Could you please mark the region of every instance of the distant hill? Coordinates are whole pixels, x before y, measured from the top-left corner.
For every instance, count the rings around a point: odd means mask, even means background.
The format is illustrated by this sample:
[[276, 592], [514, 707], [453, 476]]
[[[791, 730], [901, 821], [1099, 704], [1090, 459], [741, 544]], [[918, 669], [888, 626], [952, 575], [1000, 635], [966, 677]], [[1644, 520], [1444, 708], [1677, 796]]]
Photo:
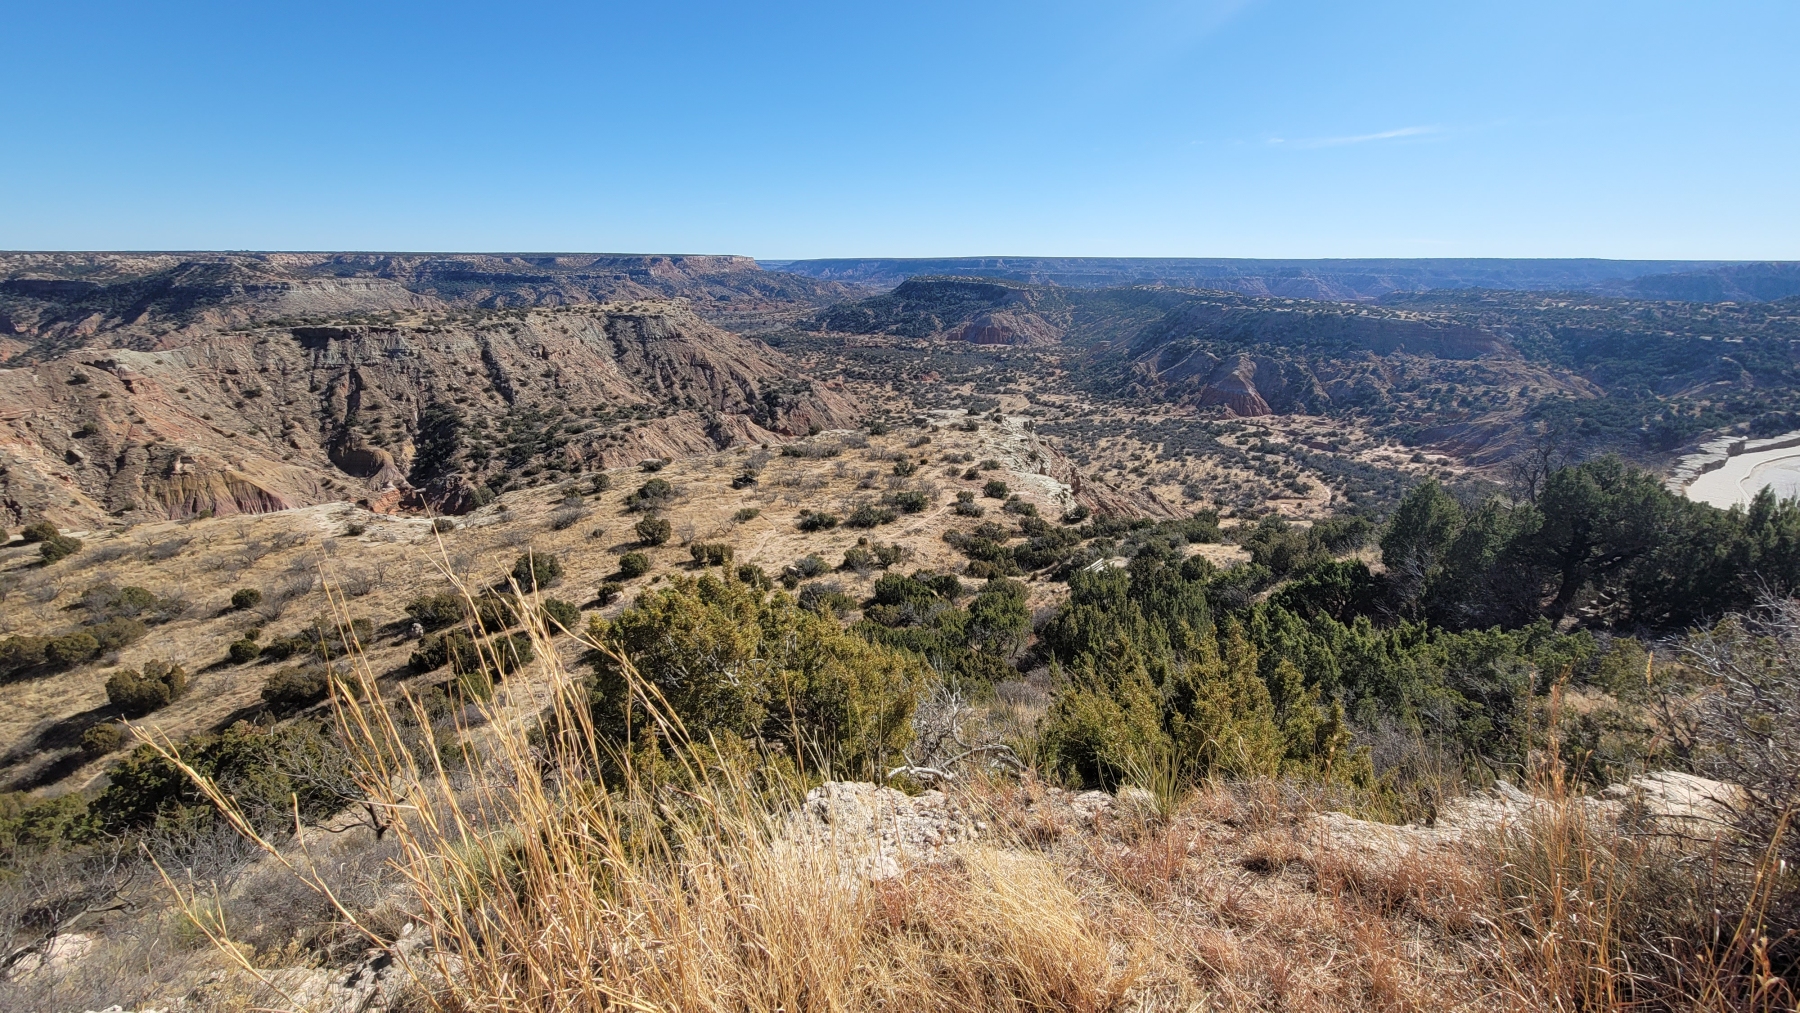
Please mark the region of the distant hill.
[[147, 252], [143, 253], [0, 253], [0, 359], [49, 354], [77, 346], [141, 347], [265, 321], [363, 313], [472, 309], [501, 310], [682, 297], [706, 321], [740, 331], [773, 326], [851, 295], [853, 290], [835, 282], [764, 270], [748, 257], [676, 255]]
[[[1064, 356], [1065, 380], [1099, 397], [1248, 417], [1290, 413], [1358, 418], [1382, 432], [1483, 464], [1505, 459], [1545, 426], [1564, 433], [1567, 446], [1593, 452], [1616, 450], [1647, 460], [1728, 425], [1768, 433], [1800, 426], [1800, 377], [1790, 347], [1800, 339], [1800, 299], [1683, 301], [1577, 293], [1449, 289], [1389, 294], [1379, 301], [1305, 300], [1143, 286], [1090, 289], [989, 277], [909, 278], [890, 292], [830, 307], [813, 318], [818, 331], [950, 349], [972, 345], [1022, 346]], [[1737, 271], [1714, 280], [1771, 291], [1778, 272]], [[1676, 277], [1693, 287], [1708, 275], [1687, 274]]]
[[947, 275], [990, 278], [1081, 288], [1145, 285], [1227, 291], [1254, 296], [1366, 302], [1391, 294], [1447, 289], [1480, 289], [1591, 292], [1644, 298], [1699, 301], [1758, 301], [1800, 294], [1800, 264], [1705, 261], [1632, 261], [1589, 259], [1333, 259], [1293, 260], [1138, 258], [975, 257], [926, 259], [832, 259], [766, 262], [765, 266], [810, 278], [887, 289], [913, 277]]

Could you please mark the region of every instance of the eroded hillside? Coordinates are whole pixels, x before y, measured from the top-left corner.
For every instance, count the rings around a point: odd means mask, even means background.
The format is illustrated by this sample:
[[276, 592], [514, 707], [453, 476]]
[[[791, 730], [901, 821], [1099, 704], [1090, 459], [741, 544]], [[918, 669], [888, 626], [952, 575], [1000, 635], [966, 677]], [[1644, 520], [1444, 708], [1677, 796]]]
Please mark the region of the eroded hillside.
[[85, 528], [104, 516], [151, 518], [266, 511], [342, 499], [378, 508], [463, 512], [497, 491], [537, 479], [769, 440], [853, 421], [857, 409], [828, 384], [809, 381], [779, 352], [707, 324], [679, 303], [647, 302], [535, 310], [404, 315], [386, 323], [246, 327], [152, 350], [86, 349], [0, 371], [0, 403], [7, 405], [0, 494], [15, 522], [40, 515]]

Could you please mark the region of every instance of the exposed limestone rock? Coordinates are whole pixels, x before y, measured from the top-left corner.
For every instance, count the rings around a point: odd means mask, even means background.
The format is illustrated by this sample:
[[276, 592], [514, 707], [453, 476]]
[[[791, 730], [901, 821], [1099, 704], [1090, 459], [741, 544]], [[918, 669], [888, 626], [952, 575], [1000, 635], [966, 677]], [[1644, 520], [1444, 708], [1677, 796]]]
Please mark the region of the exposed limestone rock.
[[976, 838], [986, 827], [950, 797], [934, 789], [912, 796], [891, 788], [860, 782], [828, 782], [809, 792], [802, 808], [789, 823], [788, 838], [796, 844], [829, 850], [841, 856], [857, 874], [869, 879], [883, 879], [898, 875], [905, 863], [937, 860], [945, 856], [947, 847]]
[[[1357, 819], [1335, 811], [1316, 817], [1320, 828], [1335, 846], [1377, 862], [1409, 861], [1426, 856], [1433, 850], [1464, 845], [1495, 835], [1529, 829], [1531, 819], [1550, 813], [1552, 804], [1501, 780], [1493, 792], [1455, 798], [1443, 805], [1432, 825], [1391, 825]], [[1719, 832], [1732, 806], [1741, 799], [1742, 791], [1732, 785], [1670, 770], [1639, 776], [1624, 784], [1611, 786], [1599, 796], [1578, 796], [1573, 802], [1592, 820], [1654, 832], [1706, 838]]]

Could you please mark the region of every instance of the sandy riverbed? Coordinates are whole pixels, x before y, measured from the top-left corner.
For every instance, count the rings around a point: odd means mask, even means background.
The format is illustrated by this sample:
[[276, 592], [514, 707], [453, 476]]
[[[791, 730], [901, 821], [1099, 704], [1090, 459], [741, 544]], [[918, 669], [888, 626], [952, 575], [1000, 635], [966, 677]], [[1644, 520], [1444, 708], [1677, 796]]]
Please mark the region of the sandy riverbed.
[[1764, 487], [1771, 488], [1780, 499], [1800, 495], [1800, 446], [1740, 454], [1730, 458], [1719, 468], [1701, 475], [1687, 486], [1685, 492], [1689, 498], [1724, 508], [1737, 504], [1747, 504]]

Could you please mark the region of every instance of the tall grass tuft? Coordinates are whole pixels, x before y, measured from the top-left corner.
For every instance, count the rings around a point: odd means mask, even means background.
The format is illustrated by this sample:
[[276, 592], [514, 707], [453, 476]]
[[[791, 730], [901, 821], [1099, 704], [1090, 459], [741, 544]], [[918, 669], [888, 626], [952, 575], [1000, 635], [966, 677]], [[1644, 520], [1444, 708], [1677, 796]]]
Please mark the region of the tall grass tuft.
[[[639, 732], [673, 744], [678, 771], [650, 776], [634, 767], [632, 743], [602, 743], [589, 719], [587, 682], [565, 668], [536, 607], [522, 610], [535, 655], [530, 683], [469, 704], [480, 714], [455, 764], [405, 730], [396, 713], [425, 718], [420, 700], [381, 684], [358, 653], [351, 658], [351, 692], [334, 691], [331, 705], [369, 805], [395, 814], [389, 829], [414, 918], [428, 929], [434, 945], [406, 965], [422, 996], [441, 1010], [1101, 1010], [1117, 1007], [1132, 979], [1132, 965], [1084, 915], [1081, 899], [1058, 868], [1037, 855], [971, 849], [956, 866], [873, 883], [853, 875], [851, 857], [867, 843], [784, 834], [805, 785], [691, 740], [666, 703], [624, 658], [614, 658], [654, 724]], [[378, 945], [389, 942], [337, 900], [303, 855], [264, 838], [218, 785], [187, 769], [235, 828], [333, 903], [342, 917]], [[207, 915], [208, 898], [184, 894], [195, 924], [245, 969], [279, 990]], [[603, 770], [624, 770], [613, 784], [601, 781]], [[157, 745], [179, 763], [172, 744]]]
[[1761, 861], [1751, 870], [1724, 860], [1727, 831], [1709, 849], [1696, 850], [1688, 837], [1649, 826], [1636, 828], [1601, 817], [1592, 799], [1582, 796], [1562, 766], [1554, 716], [1562, 701], [1559, 684], [1549, 698], [1548, 744], [1530, 778], [1534, 796], [1542, 801], [1515, 824], [1499, 827], [1486, 842], [1503, 916], [1499, 938], [1507, 950], [1505, 963], [1522, 994], [1534, 996], [1548, 1008], [1616, 1011], [1654, 1009], [1717, 1013], [1795, 1009], [1796, 989], [1771, 965], [1767, 913], [1784, 877], [1779, 856], [1786, 817]]

